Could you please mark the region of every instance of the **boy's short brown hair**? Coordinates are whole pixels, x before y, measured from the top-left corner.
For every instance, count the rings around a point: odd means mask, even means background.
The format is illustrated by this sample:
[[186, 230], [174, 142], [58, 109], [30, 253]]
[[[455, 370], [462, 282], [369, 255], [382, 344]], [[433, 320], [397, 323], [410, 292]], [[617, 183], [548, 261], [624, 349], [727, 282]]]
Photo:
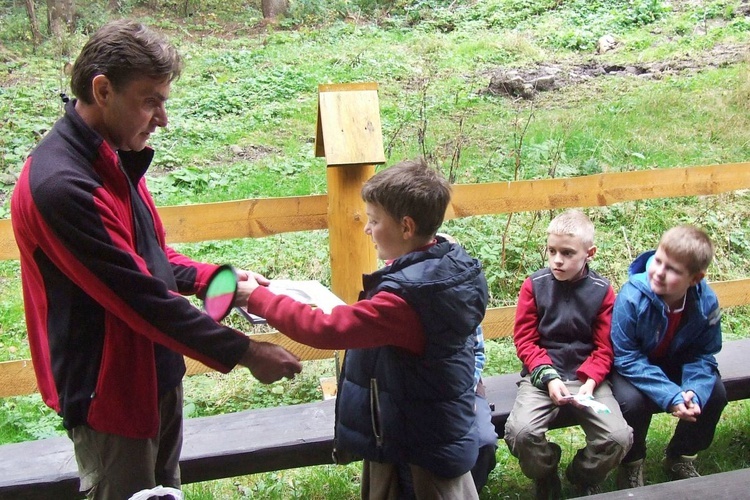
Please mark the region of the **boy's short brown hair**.
[[691, 274], [693, 274], [706, 271], [714, 256], [714, 246], [712, 241], [708, 235], [702, 230], [692, 225], [685, 224], [676, 226], [666, 231], [660, 239], [659, 246], [667, 255], [678, 260], [683, 263]]
[[175, 48], [163, 37], [140, 23], [132, 20], [120, 19], [106, 24], [94, 33], [84, 46], [74, 64], [71, 79], [71, 90], [76, 97], [86, 104], [93, 104], [92, 81], [98, 75], [105, 75], [116, 91], [120, 91], [132, 81], [139, 78], [146, 77], [157, 79], [167, 79], [171, 82], [179, 78], [182, 67], [181, 59]]
[[436, 170], [429, 167], [424, 160], [420, 159], [402, 161], [377, 173], [365, 183], [361, 191], [362, 198], [365, 202], [380, 205], [393, 219], [400, 220], [406, 216], [412, 217], [416, 225], [416, 235], [421, 236], [434, 236], [442, 223], [451, 197], [451, 187], [448, 181]]
[[568, 235], [578, 238], [586, 249], [591, 248], [594, 244], [594, 226], [590, 219], [582, 211], [572, 209], [564, 212], [555, 217], [550, 223], [547, 229], [547, 234], [564, 235]]

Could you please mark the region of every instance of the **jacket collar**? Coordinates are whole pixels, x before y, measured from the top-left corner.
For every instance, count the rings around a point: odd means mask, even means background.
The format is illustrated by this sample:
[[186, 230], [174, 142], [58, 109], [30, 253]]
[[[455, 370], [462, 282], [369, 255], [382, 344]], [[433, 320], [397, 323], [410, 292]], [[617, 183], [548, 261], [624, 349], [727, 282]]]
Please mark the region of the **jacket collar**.
[[146, 147], [140, 151], [114, 151], [101, 135], [87, 124], [74, 108], [78, 99], [73, 99], [65, 104], [65, 115], [63, 119], [64, 127], [62, 132], [70, 143], [88, 160], [93, 163], [99, 155], [116, 163], [118, 157], [124, 171], [135, 186], [145, 174], [149, 167], [154, 155], [153, 149]]

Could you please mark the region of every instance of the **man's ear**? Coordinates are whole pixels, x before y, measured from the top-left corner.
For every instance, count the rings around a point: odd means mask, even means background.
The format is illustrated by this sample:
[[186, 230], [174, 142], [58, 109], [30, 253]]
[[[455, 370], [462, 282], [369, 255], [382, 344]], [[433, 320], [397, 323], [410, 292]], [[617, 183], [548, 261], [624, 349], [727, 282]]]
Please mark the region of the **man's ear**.
[[105, 75], [99, 74], [92, 79], [92, 95], [95, 103], [100, 106], [105, 106], [109, 97], [110, 97], [113, 91], [111, 83]]
[[409, 216], [404, 216], [401, 221], [402, 236], [405, 241], [413, 237], [416, 233], [416, 224], [413, 218]]
[[587, 250], [587, 255], [586, 262], [587, 262], [591, 261], [596, 253], [597, 249], [598, 248], [594, 245]]

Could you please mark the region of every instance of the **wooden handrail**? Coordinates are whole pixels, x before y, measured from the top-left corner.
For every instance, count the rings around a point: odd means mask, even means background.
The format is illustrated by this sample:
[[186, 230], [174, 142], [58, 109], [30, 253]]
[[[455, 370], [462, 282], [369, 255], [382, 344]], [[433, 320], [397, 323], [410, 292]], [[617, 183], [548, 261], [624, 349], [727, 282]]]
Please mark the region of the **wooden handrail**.
[[750, 188], [750, 163], [742, 163], [597, 174], [577, 177], [463, 185], [454, 185], [452, 205], [453, 214], [448, 213], [448, 218], [530, 211], [601, 206], [608, 206], [622, 202], [662, 198], [713, 195]]
[[[750, 162], [729, 164], [601, 174], [569, 178], [454, 185], [452, 202], [446, 213], [447, 219], [490, 214], [595, 206], [606, 206], [627, 201], [688, 196], [713, 195], [750, 188]], [[159, 207], [170, 244], [234, 238], [260, 237], [289, 232], [327, 229], [327, 195], [245, 200], [195, 205]], [[0, 219], [0, 260], [13, 260], [19, 257], [9, 219]]]

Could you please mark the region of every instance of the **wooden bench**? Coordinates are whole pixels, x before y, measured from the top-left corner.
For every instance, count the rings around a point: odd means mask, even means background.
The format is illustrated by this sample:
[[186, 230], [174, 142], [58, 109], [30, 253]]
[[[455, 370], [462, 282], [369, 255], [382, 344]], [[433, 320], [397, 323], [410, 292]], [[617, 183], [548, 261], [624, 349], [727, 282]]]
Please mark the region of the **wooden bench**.
[[722, 500], [748, 498], [748, 485], [750, 485], [750, 469], [746, 468], [733, 471], [724, 472], [688, 479], [649, 485], [633, 489], [621, 490], [590, 496], [585, 498], [604, 500], [622, 500], [636, 498], [640, 500], [662, 500], [667, 498], [680, 499], [703, 499], [712, 498]]
[[[725, 342], [722, 351], [716, 356], [729, 401], [750, 399], [750, 357], [750, 338], [746, 339]], [[516, 392], [516, 383], [519, 379], [518, 373], [488, 377], [485, 381], [487, 392], [487, 401], [494, 405], [493, 416], [493, 422], [498, 430], [498, 434], [502, 437], [502, 430], [513, 405]], [[573, 423], [558, 419], [552, 427], [565, 427]]]
[[[183, 451], [180, 462], [184, 484], [242, 475], [332, 463], [331, 453], [333, 444], [334, 400], [297, 405], [253, 410], [186, 420]], [[71, 443], [66, 436], [0, 446], [0, 499], [58, 499], [79, 498], [77, 471]], [[723, 381], [730, 401], [750, 398], [750, 363], [746, 363], [750, 350], [750, 338], [726, 343], [718, 358]], [[487, 399], [494, 407], [492, 418], [500, 437], [515, 399], [518, 373], [486, 377]], [[566, 426], [567, 422], [556, 422], [556, 427]]]

